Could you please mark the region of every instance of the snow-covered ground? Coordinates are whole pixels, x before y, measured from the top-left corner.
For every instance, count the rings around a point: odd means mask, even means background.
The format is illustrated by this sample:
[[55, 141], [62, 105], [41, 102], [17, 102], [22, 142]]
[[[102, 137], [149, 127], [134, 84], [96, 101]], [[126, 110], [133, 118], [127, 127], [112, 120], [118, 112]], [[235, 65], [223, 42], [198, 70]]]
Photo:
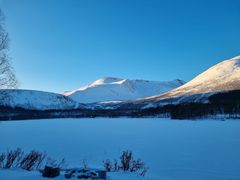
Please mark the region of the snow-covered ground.
[[[48, 178], [44, 178], [42, 177], [40, 172], [36, 171], [31, 171], [31, 172], [19, 169], [1, 170], [0, 168], [0, 179], [3, 180], [45, 180]], [[117, 173], [111, 172], [113, 173], [108, 173], [108, 180], [146, 180], [147, 178], [140, 177], [140, 176], [135, 174], [125, 173], [119, 172], [121, 173]], [[53, 179], [56, 180], [66, 180], [66, 178], [64, 176], [64, 172], [61, 172], [60, 176], [57, 177]], [[70, 178], [75, 180], [78, 178]]]
[[[69, 119], [13, 121], [5, 122], [0, 122], [0, 152], [19, 147], [27, 151], [33, 149], [47, 152], [49, 156], [58, 159], [65, 158], [70, 167], [81, 166], [83, 160], [87, 161], [88, 165], [92, 167], [102, 167], [102, 161], [109, 158], [114, 159], [118, 158], [122, 151], [127, 149], [132, 150], [136, 158], [141, 158], [147, 165], [150, 169], [146, 179], [159, 180], [240, 180], [240, 121], [236, 120], [219, 121], [215, 120], [183, 121], [178, 121], [166, 119], [135, 119], [119, 118], [115, 119], [97, 118], [95, 119]], [[42, 179], [37, 172], [28, 173], [24, 171], [16, 170], [0, 170], [0, 180], [16, 180], [20, 178], [22, 180], [31, 179], [35, 180]], [[133, 177], [119, 173], [121, 174], [110, 174], [111, 180], [130, 179], [143, 179], [135, 176]]]

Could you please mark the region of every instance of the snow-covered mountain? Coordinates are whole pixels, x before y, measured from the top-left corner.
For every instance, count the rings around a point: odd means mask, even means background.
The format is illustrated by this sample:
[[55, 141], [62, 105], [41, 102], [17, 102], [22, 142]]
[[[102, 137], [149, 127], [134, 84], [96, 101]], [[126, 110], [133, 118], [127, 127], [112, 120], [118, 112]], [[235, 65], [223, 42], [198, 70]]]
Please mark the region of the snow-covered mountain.
[[170, 103], [194, 102], [208, 102], [208, 97], [219, 92], [224, 92], [234, 90], [240, 90], [240, 56], [238, 56], [228, 60], [226, 60], [216, 65], [215, 65], [196, 77], [192, 80], [184, 85], [180, 87], [161, 95], [149, 97], [144, 99], [139, 100], [138, 102], [145, 103], [153, 103], [156, 101], [161, 104]]
[[118, 78], [108, 77], [106, 78], [99, 79], [92, 83], [86, 86], [80, 88], [76, 90], [66, 92], [64, 95], [71, 98], [76, 101], [82, 103], [91, 103], [109, 101], [116, 101], [131, 100], [161, 94], [180, 86], [184, 84], [184, 81], [180, 80], [176, 80], [167, 82], [149, 81], [145, 80], [134, 80], [124, 79]]
[[0, 90], [0, 105], [8, 106], [13, 107], [19, 107], [27, 109], [41, 110], [56, 109], [73, 109], [79, 107], [83, 107], [83, 105], [79, 104], [71, 99], [67, 97], [60, 94], [31, 90], [11, 89], [4, 89]]

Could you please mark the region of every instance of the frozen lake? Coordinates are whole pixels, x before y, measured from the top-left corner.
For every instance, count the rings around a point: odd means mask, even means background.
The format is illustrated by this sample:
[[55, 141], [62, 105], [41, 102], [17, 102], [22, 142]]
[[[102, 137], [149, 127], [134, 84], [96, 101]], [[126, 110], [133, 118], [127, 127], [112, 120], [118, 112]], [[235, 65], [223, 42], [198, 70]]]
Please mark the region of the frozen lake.
[[83, 160], [87, 161], [88, 165], [92, 167], [102, 167], [102, 161], [105, 159], [117, 159], [123, 150], [131, 150], [136, 158], [140, 158], [145, 162], [150, 169], [148, 174], [151, 179], [172, 180], [176, 179], [183, 180], [240, 180], [240, 120], [234, 120], [222, 121], [210, 120], [188, 121], [180, 121], [165, 119], [137, 119], [119, 118], [115, 119], [98, 118], [94, 119], [65, 119], [16, 121], [0, 122], [0, 152], [19, 147], [27, 151], [33, 149], [46, 152], [50, 156], [57, 159], [65, 158], [70, 166], [82, 165]]

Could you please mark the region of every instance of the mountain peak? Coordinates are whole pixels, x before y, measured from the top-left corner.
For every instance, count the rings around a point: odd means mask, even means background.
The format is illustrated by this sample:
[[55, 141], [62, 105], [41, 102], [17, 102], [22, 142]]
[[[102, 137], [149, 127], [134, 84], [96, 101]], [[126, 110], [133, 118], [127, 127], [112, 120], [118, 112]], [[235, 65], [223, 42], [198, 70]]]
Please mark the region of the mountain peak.
[[65, 96], [68, 96], [78, 102], [85, 103], [91, 103], [109, 101], [118, 101], [131, 100], [161, 94], [180, 86], [183, 84], [183, 81], [179, 80], [159, 82], [160, 81], [137, 80], [132, 80], [113, 77], [106, 77], [97, 80], [92, 83], [88, 85], [75, 90], [64, 93]]
[[97, 80], [90, 84], [92, 86], [96, 85], [107, 84], [116, 82], [124, 80], [124, 79], [119, 78], [115, 77], [103, 77], [105, 78], [101, 78]]

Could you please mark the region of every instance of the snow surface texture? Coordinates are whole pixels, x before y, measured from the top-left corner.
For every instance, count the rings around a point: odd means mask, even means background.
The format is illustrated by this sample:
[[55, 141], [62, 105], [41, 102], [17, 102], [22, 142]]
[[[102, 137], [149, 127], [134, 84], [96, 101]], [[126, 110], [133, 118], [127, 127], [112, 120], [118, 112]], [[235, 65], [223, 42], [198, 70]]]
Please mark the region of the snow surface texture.
[[51, 93], [47, 92], [37, 91], [31, 90], [10, 89], [6, 90], [0, 90], [0, 105], [3, 105], [13, 107], [19, 107], [29, 109], [45, 110], [50, 109], [73, 109], [79, 106], [76, 102], [69, 98], [60, 94]]
[[[150, 169], [146, 178], [150, 180], [240, 180], [240, 141], [239, 137], [240, 133], [240, 121], [234, 120], [222, 121], [210, 120], [188, 121], [178, 121], [166, 119], [143, 119], [145, 118], [133, 119], [122, 118], [114, 119], [97, 118], [95, 119], [67, 119], [24, 121], [12, 121], [0, 122], [0, 152], [4, 152], [8, 149], [12, 149], [20, 146], [25, 152], [33, 149], [41, 151], [46, 151], [48, 155], [58, 160], [65, 158], [70, 167], [77, 167], [82, 166], [82, 161], [85, 160], [91, 168], [102, 168], [102, 160], [118, 158], [122, 150], [131, 149], [135, 158], [141, 158], [147, 165]], [[4, 172], [0, 172], [0, 180], [10, 180], [5, 178]], [[117, 174], [118, 178], [133, 180], [130, 178], [126, 178], [126, 176]], [[30, 180], [24, 178], [27, 174], [23, 174], [21, 180]], [[114, 176], [110, 180], [120, 180]], [[12, 177], [15, 174], [9, 173]]]
[[185, 83], [181, 80], [176, 80], [168, 82], [149, 81], [145, 80], [132, 80], [116, 78], [109, 77], [100, 79], [88, 85], [73, 91], [69, 91], [63, 94], [69, 97], [78, 102], [85, 103], [91, 103], [109, 101], [116, 101], [129, 100], [151, 96], [161, 94], [178, 87]]
[[207, 102], [207, 97], [215, 93], [220, 92], [232, 90], [240, 90], [240, 55], [229, 60], [226, 60], [210, 68], [187, 83], [182, 86], [164, 94], [156, 96], [149, 97], [140, 101], [142, 102], [147, 101], [161, 101], [167, 99], [172, 99], [172, 102], [179, 103], [188, 101], [203, 102]]
[[[3, 180], [45, 180], [50, 179], [52, 178], [43, 178], [40, 173], [41, 172], [35, 171], [26, 171], [19, 169], [12, 169], [10, 170], [0, 170], [0, 179]], [[135, 174], [125, 173], [117, 173], [111, 172], [113, 173], [108, 173], [108, 180], [148, 180], [145, 178], [140, 177]], [[55, 180], [66, 180], [63, 173], [61, 173], [59, 177], [53, 178]], [[78, 178], [74, 177], [76, 178], [70, 178], [73, 180], [77, 180]]]

